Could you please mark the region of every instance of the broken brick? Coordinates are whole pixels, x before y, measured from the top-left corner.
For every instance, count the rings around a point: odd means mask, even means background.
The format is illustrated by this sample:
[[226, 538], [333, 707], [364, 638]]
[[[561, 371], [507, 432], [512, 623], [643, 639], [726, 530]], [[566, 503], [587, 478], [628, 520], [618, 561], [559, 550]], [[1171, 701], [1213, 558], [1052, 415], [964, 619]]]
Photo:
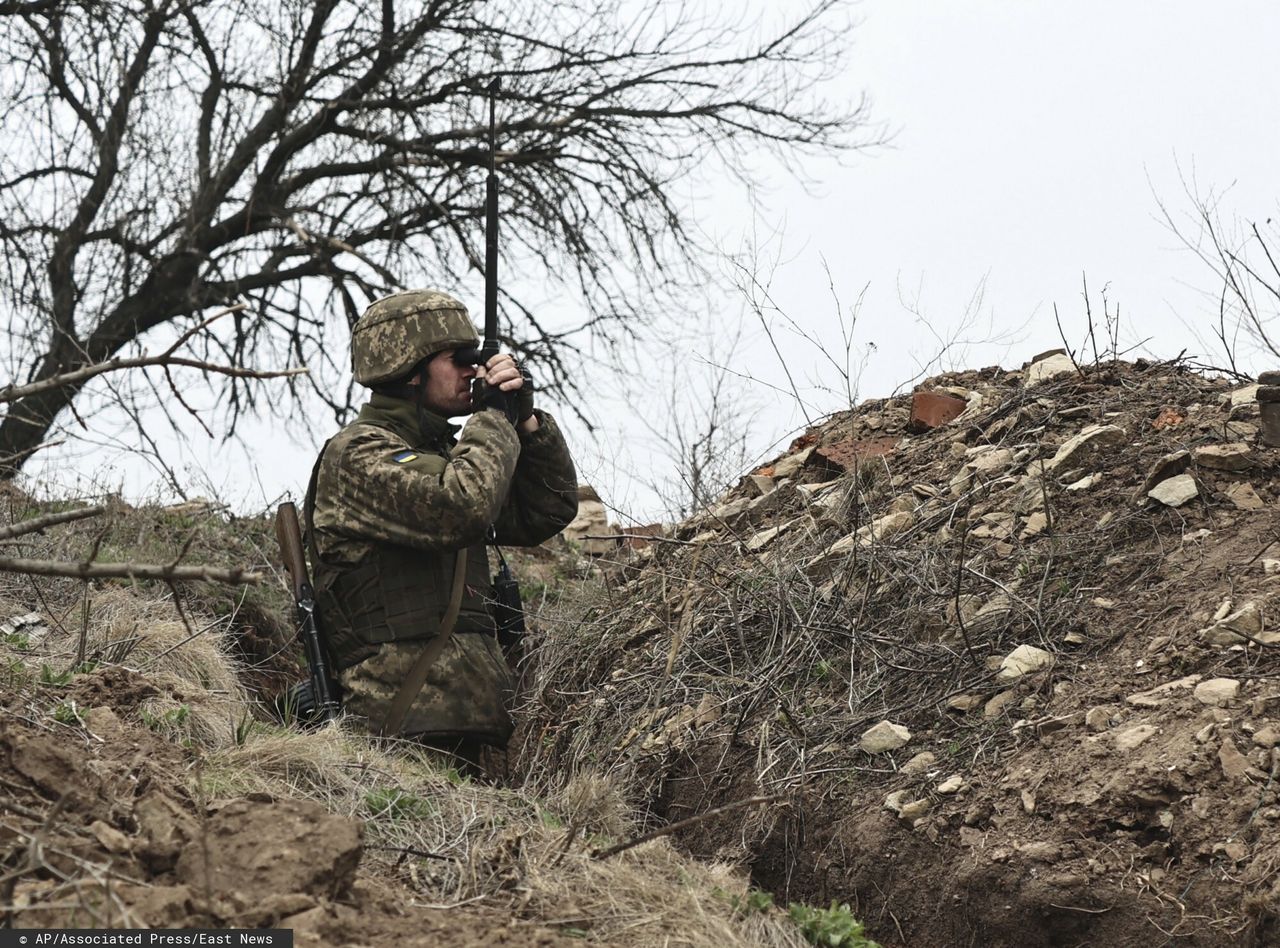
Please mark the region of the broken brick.
[[941, 427], [958, 417], [967, 406], [967, 402], [962, 399], [940, 393], [925, 391], [915, 391], [912, 397], [911, 413], [908, 426], [910, 431], [919, 432]]

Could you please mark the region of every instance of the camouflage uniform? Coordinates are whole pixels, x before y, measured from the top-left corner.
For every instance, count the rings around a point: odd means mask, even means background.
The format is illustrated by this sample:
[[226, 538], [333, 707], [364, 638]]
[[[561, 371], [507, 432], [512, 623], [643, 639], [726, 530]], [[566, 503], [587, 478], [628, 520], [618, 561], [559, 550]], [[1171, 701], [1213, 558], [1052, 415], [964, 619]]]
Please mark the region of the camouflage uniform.
[[[576, 474], [565, 442], [553, 418], [538, 410], [539, 428], [531, 433], [518, 432], [502, 413], [488, 408], [473, 414], [463, 430], [407, 400], [374, 393], [357, 418], [328, 443], [317, 462], [308, 510], [317, 602], [344, 693], [344, 708], [378, 728], [410, 667], [438, 627], [449, 600], [456, 556], [467, 556], [466, 587], [456, 628], [405, 720], [403, 733], [437, 740], [453, 738], [504, 745], [512, 729], [505, 701], [511, 674], [496, 641], [489, 606], [493, 595], [484, 539], [492, 524], [498, 545], [536, 545], [560, 531], [576, 514]], [[370, 385], [398, 377], [425, 355], [478, 343], [461, 304], [447, 296], [416, 291], [375, 303], [352, 331], [356, 380]]]

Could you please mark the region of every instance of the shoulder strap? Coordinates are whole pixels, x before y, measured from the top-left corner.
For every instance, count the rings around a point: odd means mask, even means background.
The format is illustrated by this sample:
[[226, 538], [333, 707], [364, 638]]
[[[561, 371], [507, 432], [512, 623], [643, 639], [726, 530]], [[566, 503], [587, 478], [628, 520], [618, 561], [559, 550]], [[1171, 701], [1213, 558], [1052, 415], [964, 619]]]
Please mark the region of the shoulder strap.
[[398, 736], [409, 710], [424, 685], [430, 669], [442, 654], [452, 635], [459, 613], [463, 596], [468, 550], [464, 548], [457, 552], [450, 600], [437, 634], [425, 646], [398, 690], [378, 733], [384, 737]]
[[304, 501], [303, 516], [304, 537], [313, 572], [319, 560], [318, 548], [315, 542], [313, 520], [316, 490], [320, 468], [326, 451], [334, 439], [330, 438], [324, 443], [312, 468]]

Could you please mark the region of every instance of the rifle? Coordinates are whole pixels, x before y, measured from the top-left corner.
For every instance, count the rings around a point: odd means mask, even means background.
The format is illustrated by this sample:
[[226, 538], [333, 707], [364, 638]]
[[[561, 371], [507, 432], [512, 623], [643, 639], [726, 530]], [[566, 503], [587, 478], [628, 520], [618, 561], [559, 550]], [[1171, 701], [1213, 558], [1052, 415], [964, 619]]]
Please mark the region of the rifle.
[[303, 719], [318, 719], [322, 722], [330, 721], [338, 715], [340, 707], [333, 681], [330, 676], [326, 651], [316, 620], [313, 588], [310, 582], [304, 557], [300, 525], [295, 505], [289, 501], [279, 506], [275, 522], [277, 539], [285, 566], [290, 576], [299, 625], [299, 634], [302, 639], [309, 670], [309, 682], [294, 690], [297, 715]]

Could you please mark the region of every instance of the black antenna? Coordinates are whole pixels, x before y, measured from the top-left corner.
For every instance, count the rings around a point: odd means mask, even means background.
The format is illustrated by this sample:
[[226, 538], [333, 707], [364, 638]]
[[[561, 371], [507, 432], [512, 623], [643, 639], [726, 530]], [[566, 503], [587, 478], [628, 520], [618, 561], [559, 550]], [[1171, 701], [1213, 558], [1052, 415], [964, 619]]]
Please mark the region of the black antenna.
[[486, 182], [486, 207], [485, 306], [484, 342], [481, 352], [484, 362], [499, 351], [497, 305], [498, 283], [498, 186], [496, 172], [496, 97], [501, 88], [501, 78], [494, 78], [487, 87], [489, 98], [489, 167]]

